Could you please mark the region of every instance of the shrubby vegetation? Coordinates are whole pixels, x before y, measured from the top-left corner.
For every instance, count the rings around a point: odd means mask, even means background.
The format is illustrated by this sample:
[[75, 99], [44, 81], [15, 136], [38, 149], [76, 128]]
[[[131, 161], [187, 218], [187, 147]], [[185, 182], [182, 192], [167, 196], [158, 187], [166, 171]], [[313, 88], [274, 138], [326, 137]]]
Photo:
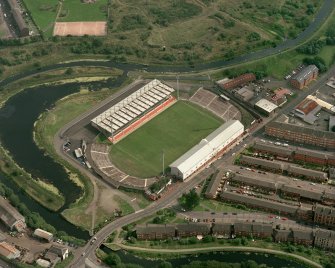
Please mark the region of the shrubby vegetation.
[[308, 55], [317, 55], [326, 44], [326, 42], [322, 40], [313, 40], [297, 48], [297, 52]]
[[151, 7], [149, 10], [149, 14], [155, 18], [155, 23], [160, 25], [163, 26], [167, 26], [172, 22], [182, 19], [190, 18], [191, 17], [200, 14], [202, 10], [199, 6], [191, 3], [189, 3], [184, 0], [176, 0], [174, 1], [173, 1], [172, 5], [164, 8], [156, 7]]
[[[188, 264], [180, 266], [182, 268], [219, 268], [217, 267], [224, 268], [259, 268], [257, 267], [267, 268], [268, 266], [264, 264], [259, 265], [255, 261], [251, 260], [239, 263], [229, 263], [211, 260], [207, 261], [193, 261]], [[139, 268], [143, 266], [135, 264], [123, 264], [120, 258], [117, 254], [113, 253], [109, 253], [103, 260], [108, 266], [115, 268]], [[171, 268], [174, 266], [168, 261], [163, 261], [157, 265], [153, 265], [154, 268]], [[333, 268], [333, 266], [330, 266], [326, 268]]]
[[159, 210], [156, 214], [158, 215], [153, 219], [152, 223], [157, 224], [162, 224], [167, 223], [172, 217], [172, 219], [176, 217], [176, 212], [170, 209], [162, 209], [164, 210]]

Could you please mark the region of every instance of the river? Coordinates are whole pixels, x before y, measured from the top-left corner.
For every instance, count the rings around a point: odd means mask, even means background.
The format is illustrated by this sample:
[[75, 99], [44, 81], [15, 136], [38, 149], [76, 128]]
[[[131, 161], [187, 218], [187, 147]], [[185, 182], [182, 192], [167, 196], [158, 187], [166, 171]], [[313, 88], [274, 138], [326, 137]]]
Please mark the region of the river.
[[[166, 261], [170, 262], [174, 268], [179, 267], [183, 265], [188, 264], [193, 261], [217, 261], [227, 263], [238, 263], [245, 262], [249, 260], [252, 260], [259, 264], [265, 264], [269, 267], [278, 268], [286, 267], [303, 268], [307, 268], [303, 264], [290, 259], [285, 259], [275, 255], [270, 254], [256, 253], [230, 252], [209, 252], [211, 253], [206, 253], [187, 255], [183, 256], [183, 257], [167, 259]], [[139, 257], [133, 254], [126, 251], [122, 250], [115, 252], [120, 258], [123, 263], [128, 264], [137, 264], [143, 267], [156, 267], [164, 260], [160, 259], [147, 259]], [[101, 248], [107, 253], [111, 252], [111, 250], [103, 246]]]
[[[33, 139], [33, 134], [34, 124], [40, 114], [53, 106], [56, 101], [68, 95], [79, 91], [80, 87], [83, 83], [71, 83], [71, 84], [51, 86], [42, 85], [31, 89], [26, 89], [10, 98], [0, 110], [0, 137], [2, 145], [8, 150], [16, 163], [34, 176], [51, 183], [57, 187], [65, 197], [65, 205], [57, 212], [51, 212], [36, 202], [21, 191], [17, 190], [17, 186], [9, 180], [2, 176], [0, 180], [15, 192], [20, 198], [21, 202], [25, 203], [30, 210], [38, 212], [49, 224], [53, 225], [56, 229], [65, 231], [70, 235], [86, 239], [88, 238], [88, 233], [81, 230], [63, 219], [60, 213], [78, 198], [82, 193], [81, 189], [73, 182], [69, 178], [63, 167], [57, 163], [49, 156], [45, 155], [44, 151], [38, 148]], [[109, 80], [105, 82], [101, 82], [85, 83], [96, 90], [106, 87], [119, 87], [127, 76], [122, 76], [122, 78], [114, 80]]]

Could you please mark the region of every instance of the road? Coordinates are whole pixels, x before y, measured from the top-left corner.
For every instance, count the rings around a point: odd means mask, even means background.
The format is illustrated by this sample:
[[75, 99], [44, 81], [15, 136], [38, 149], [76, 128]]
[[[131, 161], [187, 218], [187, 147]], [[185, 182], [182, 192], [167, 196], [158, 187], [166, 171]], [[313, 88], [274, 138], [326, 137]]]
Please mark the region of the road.
[[200, 71], [204, 71], [212, 69], [216, 69], [226, 67], [232, 67], [232, 66], [260, 59], [270, 56], [282, 53], [286, 50], [292, 49], [312, 36], [315, 31], [317, 31], [322, 24], [329, 16], [335, 7], [335, 0], [324, 0], [324, 2], [314, 19], [307, 28], [294, 39], [288, 39], [284, 41], [278, 46], [265, 49], [239, 56], [231, 60], [220, 60], [211, 62], [195, 64], [195, 66], [190, 66], [168, 65], [164, 66], [129, 63], [120, 63], [109, 61], [94, 61], [90, 60], [84, 61], [77, 61], [55, 64], [43, 67], [39, 70], [33, 69], [17, 74], [0, 81], [0, 88], [20, 79], [43, 72], [62, 68], [80, 66], [90, 66], [113, 67], [126, 71], [137, 70], [144, 70], [148, 72], [160, 73], [169, 72], [174, 72], [178, 73]]
[[[174, 191], [169, 192], [169, 193], [145, 209], [123, 217], [113, 222], [106, 226], [94, 235], [97, 239], [95, 243], [92, 245], [89, 243], [82, 249], [76, 252], [75, 258], [70, 267], [76, 267], [80, 268], [85, 267], [85, 259], [89, 258], [91, 262], [97, 264], [95, 253], [97, 248], [112, 232], [121, 227], [153, 214], [159, 210], [167, 207], [185, 192], [189, 191], [204, 180], [212, 173], [212, 169], [206, 169], [201, 172], [183, 183], [183, 187], [179, 187]], [[81, 255], [84, 253], [84, 256]]]

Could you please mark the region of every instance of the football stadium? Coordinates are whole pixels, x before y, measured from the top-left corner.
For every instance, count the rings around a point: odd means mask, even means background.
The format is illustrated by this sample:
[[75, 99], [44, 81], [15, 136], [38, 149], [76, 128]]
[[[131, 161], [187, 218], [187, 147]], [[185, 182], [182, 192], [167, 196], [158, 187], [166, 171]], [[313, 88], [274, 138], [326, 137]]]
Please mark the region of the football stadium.
[[93, 119], [90, 123], [108, 138], [108, 144], [92, 144], [91, 155], [93, 160], [101, 173], [121, 185], [128, 184], [142, 189], [149, 186], [156, 181], [156, 177], [171, 170], [171, 175], [184, 180], [202, 167], [236, 140], [244, 131], [243, 125], [237, 120], [231, 120], [225, 123], [223, 119], [206, 109], [187, 100], [177, 100], [174, 96], [175, 89], [160, 81], [155, 79], [140, 88]]

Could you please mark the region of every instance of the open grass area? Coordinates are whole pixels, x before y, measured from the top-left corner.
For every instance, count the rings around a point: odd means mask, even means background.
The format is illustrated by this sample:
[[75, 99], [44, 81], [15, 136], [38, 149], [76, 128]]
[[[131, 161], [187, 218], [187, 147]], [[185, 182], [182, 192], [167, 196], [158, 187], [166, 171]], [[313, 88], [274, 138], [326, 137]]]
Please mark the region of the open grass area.
[[246, 210], [233, 205], [224, 203], [219, 201], [206, 199], [202, 198], [199, 205], [192, 210], [197, 211], [204, 211], [223, 212], [245, 212]]
[[165, 59], [172, 62], [183, 61], [193, 62], [202, 59], [211, 60], [221, 57], [228, 58], [265, 47], [269, 47], [280, 42], [285, 39], [294, 37], [309, 25], [322, 2], [315, 0], [308, 0], [303, 2], [296, 0], [291, 1], [239, 0], [234, 1], [224, 0], [213, 0], [209, 1], [193, 0], [169, 0], [165, 1], [161, 0], [152, 1], [142, 0], [127, 0], [123, 1], [112, 1], [110, 9], [110, 18], [112, 22], [109, 26], [109, 39], [115, 41], [121, 45], [133, 44], [144, 50], [150, 48], [151, 54], [155, 53], [157, 59]]
[[131, 175], [141, 177], [150, 177], [159, 175], [162, 170], [162, 153], [164, 150], [165, 168], [171, 163], [217, 128], [224, 122], [212, 114], [208, 111], [196, 105], [183, 101], [179, 101], [160, 114], [131, 134], [116, 144], [111, 146], [111, 152], [112, 162], [123, 171]]
[[37, 26], [42, 32], [47, 37], [51, 36], [53, 29], [54, 23], [56, 19], [58, 9], [59, 1], [57, 0], [23, 0], [23, 1], [30, 13], [33, 19]]
[[82, 2], [78, 0], [66, 0], [63, 1], [61, 10], [57, 21], [67, 22], [88, 21], [107, 21], [107, 0], [98, 0], [94, 3], [87, 4]]

